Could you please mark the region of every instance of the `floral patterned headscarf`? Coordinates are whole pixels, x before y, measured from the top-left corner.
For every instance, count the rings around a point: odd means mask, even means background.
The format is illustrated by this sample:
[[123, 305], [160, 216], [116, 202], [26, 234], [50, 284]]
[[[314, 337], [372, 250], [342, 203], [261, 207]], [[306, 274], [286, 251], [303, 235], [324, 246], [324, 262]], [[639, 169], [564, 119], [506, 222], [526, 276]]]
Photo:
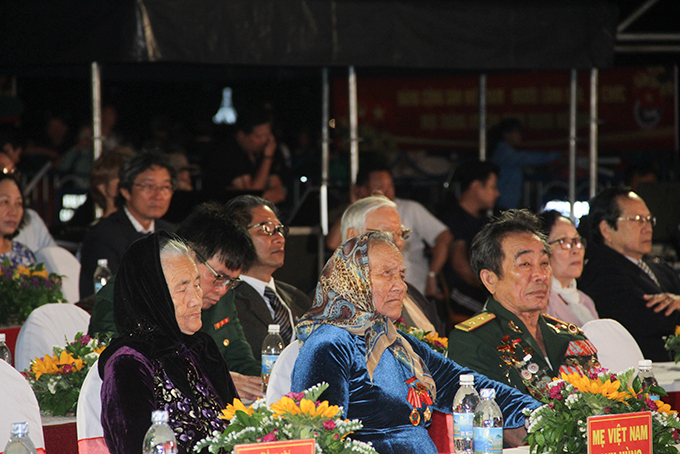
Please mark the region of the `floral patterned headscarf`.
[[298, 340], [304, 342], [320, 324], [329, 324], [345, 329], [353, 334], [364, 337], [366, 344], [366, 356], [367, 368], [371, 381], [375, 369], [385, 349], [389, 349], [392, 354], [407, 367], [420, 382], [426, 385], [434, 399], [436, 395], [436, 387], [423, 361], [413, 350], [409, 343], [396, 329], [388, 317], [378, 314], [374, 305], [369, 266], [369, 244], [374, 236], [373, 241], [385, 241], [388, 234], [381, 232], [370, 232], [346, 241], [337, 249], [324, 268], [317, 284], [313, 305], [296, 327]]

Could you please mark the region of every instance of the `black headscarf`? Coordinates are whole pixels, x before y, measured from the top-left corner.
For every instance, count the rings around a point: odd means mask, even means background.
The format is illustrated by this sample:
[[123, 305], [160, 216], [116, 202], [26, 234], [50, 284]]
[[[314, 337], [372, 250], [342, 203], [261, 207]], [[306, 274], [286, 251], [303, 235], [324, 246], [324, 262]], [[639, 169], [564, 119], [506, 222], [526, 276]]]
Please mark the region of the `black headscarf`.
[[161, 264], [160, 256], [161, 240], [174, 238], [162, 230], [133, 242], [124, 255], [115, 281], [114, 292], [114, 317], [120, 333], [102, 353], [99, 360], [99, 373], [103, 380], [106, 362], [118, 349], [127, 346], [139, 351], [149, 359], [155, 359], [161, 362], [168, 377], [186, 396], [192, 396], [194, 392], [187, 379], [187, 372], [180, 359], [178, 352], [182, 344], [198, 354], [201, 369], [208, 377], [224, 404], [230, 403], [236, 394], [227, 366], [214, 341], [208, 334], [199, 331], [192, 335], [183, 334], [178, 325], [172, 300]]

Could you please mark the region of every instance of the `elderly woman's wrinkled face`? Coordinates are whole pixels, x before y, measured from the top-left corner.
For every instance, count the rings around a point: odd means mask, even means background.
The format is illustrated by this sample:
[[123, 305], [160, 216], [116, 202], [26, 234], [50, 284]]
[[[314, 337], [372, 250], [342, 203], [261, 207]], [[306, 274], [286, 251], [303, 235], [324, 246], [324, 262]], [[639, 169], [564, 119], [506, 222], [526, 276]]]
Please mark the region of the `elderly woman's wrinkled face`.
[[387, 243], [378, 243], [370, 246], [368, 256], [374, 306], [378, 314], [386, 316], [394, 321], [401, 316], [402, 306], [407, 288], [405, 281], [405, 269], [401, 254], [395, 246]]
[[170, 256], [162, 261], [162, 267], [174, 305], [176, 319], [182, 333], [192, 335], [202, 327], [201, 315], [202, 293], [200, 285], [200, 277], [194, 262], [189, 256]]
[[567, 219], [560, 217], [556, 221], [552, 228], [547, 242], [551, 245], [551, 255], [550, 262], [554, 277], [564, 286], [576, 278], [580, 277], [583, 270], [585, 250], [581, 242], [581, 238], [578, 232], [572, 223]]

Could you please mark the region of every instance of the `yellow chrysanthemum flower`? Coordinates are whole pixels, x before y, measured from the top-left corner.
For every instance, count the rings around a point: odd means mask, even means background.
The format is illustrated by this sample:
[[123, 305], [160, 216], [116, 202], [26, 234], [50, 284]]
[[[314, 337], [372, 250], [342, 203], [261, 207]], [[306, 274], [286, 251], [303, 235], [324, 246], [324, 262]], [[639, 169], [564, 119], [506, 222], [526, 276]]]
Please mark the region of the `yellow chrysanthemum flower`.
[[37, 380], [44, 374], [52, 374], [57, 373], [59, 369], [57, 365], [56, 357], [53, 357], [47, 354], [43, 359], [35, 358], [31, 365], [31, 370], [35, 375]]
[[676, 325], [674, 334], [676, 335], [680, 335], [680, 325]]
[[440, 337], [438, 336], [436, 332], [429, 332], [425, 337], [425, 338], [429, 343], [434, 344], [435, 341], [437, 341], [446, 348], [448, 348], [448, 338]]
[[218, 417], [222, 419], [230, 420], [234, 417], [237, 411], [242, 411], [246, 413], [250, 416], [254, 415], [252, 407], [246, 408], [244, 404], [238, 399], [234, 399], [233, 404], [228, 404], [226, 409], [222, 409], [222, 414]]
[[295, 415], [301, 413], [300, 407], [296, 404], [294, 400], [286, 396], [284, 396], [275, 403], [271, 405], [271, 410], [278, 416], [285, 414]]
[[48, 273], [46, 269], [43, 269], [39, 271], [34, 271], [32, 272], [32, 276], [37, 276], [45, 278], [48, 278]]
[[17, 275], [20, 276], [24, 275], [30, 277], [31, 274], [29, 269], [26, 267], [22, 265], [19, 265], [16, 269]]
[[105, 350], [106, 346], [102, 345], [104, 346], [97, 347], [93, 349], [93, 353], [94, 352], [101, 355], [101, 353]]
[[657, 412], [661, 413], [667, 416], [679, 413], [675, 410], [672, 410], [670, 405], [660, 400], [655, 401], [655, 402], [657, 406]]
[[79, 372], [83, 367], [83, 360], [80, 358], [73, 358], [73, 356], [67, 352], [68, 351], [63, 350], [60, 355], [57, 361], [57, 365], [62, 367], [66, 365], [70, 365], [74, 367]]
[[568, 375], [563, 372], [561, 375], [562, 379], [571, 384], [581, 392], [595, 394], [600, 394], [611, 400], [619, 401], [623, 401], [629, 398], [630, 394], [627, 392], [622, 392], [618, 391], [620, 387], [620, 381], [617, 380], [613, 382], [609, 379], [603, 383], [599, 379], [592, 380], [585, 376], [582, 376], [578, 374], [570, 374]]

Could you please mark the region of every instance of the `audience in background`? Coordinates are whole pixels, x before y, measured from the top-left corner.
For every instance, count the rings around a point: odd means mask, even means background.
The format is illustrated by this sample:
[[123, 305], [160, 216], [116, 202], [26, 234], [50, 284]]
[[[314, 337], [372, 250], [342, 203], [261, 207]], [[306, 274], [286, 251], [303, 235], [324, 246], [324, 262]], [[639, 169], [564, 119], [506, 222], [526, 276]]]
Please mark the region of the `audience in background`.
[[463, 316], [472, 314], [482, 309], [484, 303], [488, 297], [488, 293], [473, 271], [470, 262], [469, 252], [474, 237], [489, 220], [489, 214], [494, 207], [499, 195], [497, 184], [499, 169], [497, 165], [490, 162], [473, 161], [462, 164], [456, 171], [454, 177], [460, 188], [460, 198], [448, 207], [441, 218], [454, 236], [449, 248], [449, 261], [445, 271], [450, 294], [450, 305], [454, 312]]
[[577, 289], [576, 280], [582, 273], [587, 242], [580, 235], [570, 220], [554, 210], [542, 212], [539, 216], [542, 222], [542, 233], [546, 236], [551, 255], [550, 260], [552, 271], [551, 291], [546, 314], [580, 327], [589, 321], [599, 318], [593, 300], [583, 292]]
[[126, 160], [120, 171], [118, 206], [122, 208], [101, 220], [87, 233], [81, 247], [80, 296], [84, 298], [94, 293], [93, 275], [99, 259], [107, 259], [112, 273], [116, 274], [123, 255], [130, 244], [135, 240], [157, 230], [175, 231], [175, 227], [160, 218], [167, 212], [176, 183], [175, 169], [168, 162], [166, 157], [153, 153], [143, 153]]

